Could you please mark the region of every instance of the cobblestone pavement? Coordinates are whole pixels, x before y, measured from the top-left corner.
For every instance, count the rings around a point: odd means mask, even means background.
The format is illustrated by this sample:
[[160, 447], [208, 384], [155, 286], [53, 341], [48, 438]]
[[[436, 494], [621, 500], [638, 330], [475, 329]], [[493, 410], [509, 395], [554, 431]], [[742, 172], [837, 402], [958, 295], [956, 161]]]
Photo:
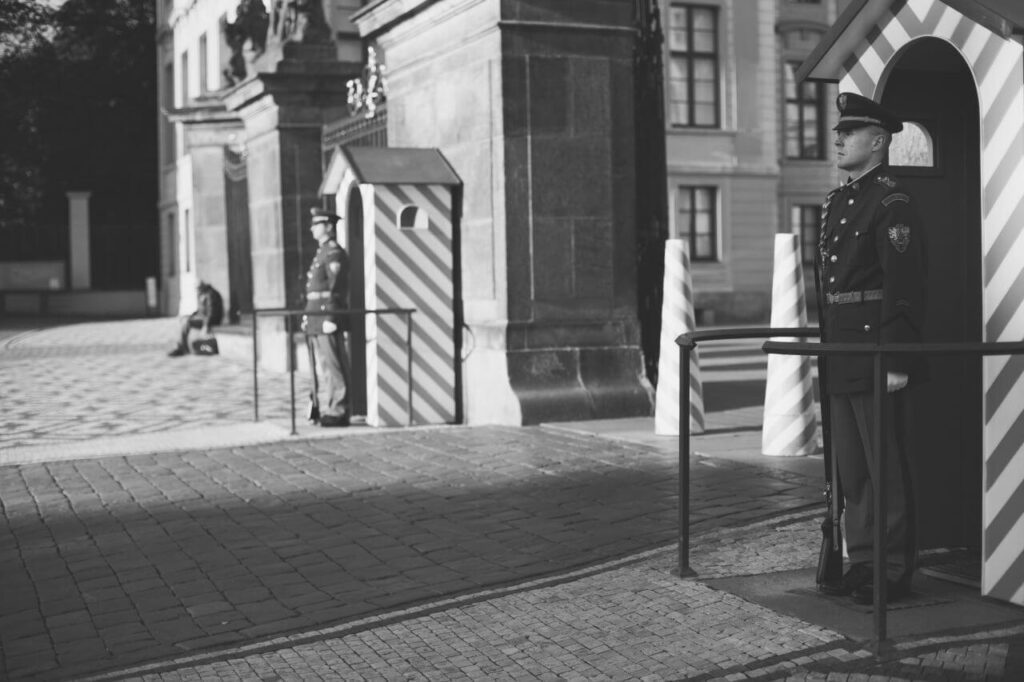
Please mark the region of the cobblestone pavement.
[[[0, 668], [8, 679], [442, 680], [599, 679], [1024, 679], [1024, 622], [897, 640], [883, 656], [874, 656], [863, 643], [708, 585], [715, 578], [811, 569], [819, 538], [818, 481], [778, 466], [753, 466], [718, 457], [696, 458], [693, 473], [694, 566], [700, 579], [675, 578], [676, 458], [674, 450], [541, 428], [446, 427], [375, 432], [369, 429], [228, 447], [213, 437], [206, 446], [149, 449], [88, 458], [0, 466]], [[225, 357], [165, 359], [174, 320], [81, 324], [0, 336], [0, 378], [5, 419], [0, 448], [19, 453], [47, 439], [55, 443], [132, 441], [148, 433], [179, 445], [184, 433], [247, 425], [248, 367]], [[287, 380], [279, 375], [266, 377], [270, 418], [285, 419]], [[58, 419], [38, 414], [57, 405]], [[188, 392], [202, 380], [209, 390]]]
[[[166, 353], [174, 344], [179, 323], [172, 317], [112, 322], [83, 322], [34, 330], [22, 325], [0, 335], [0, 383], [3, 387], [3, 414], [0, 418], [0, 448], [51, 446], [125, 435], [161, 434], [169, 440], [180, 430], [252, 423], [253, 395], [251, 368], [247, 363], [222, 357], [198, 357], [166, 358]], [[265, 420], [284, 424], [289, 418], [287, 375], [261, 371], [260, 408]]]

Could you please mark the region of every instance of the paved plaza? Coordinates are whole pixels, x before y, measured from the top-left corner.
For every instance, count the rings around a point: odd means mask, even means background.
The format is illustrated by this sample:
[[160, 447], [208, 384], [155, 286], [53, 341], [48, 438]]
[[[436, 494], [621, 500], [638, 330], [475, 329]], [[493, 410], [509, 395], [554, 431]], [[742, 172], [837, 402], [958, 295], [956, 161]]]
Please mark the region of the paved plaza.
[[679, 578], [676, 439], [654, 436], [652, 419], [549, 425], [326, 430], [303, 425], [290, 436], [288, 375], [260, 370], [260, 423], [252, 422], [252, 375], [246, 357], [166, 357], [177, 327], [173, 319], [52, 323], [8, 322], [0, 333], [0, 506], [0, 675], [6, 679], [149, 680], [389, 680], [1024, 679], [1024, 610], [981, 599], [970, 589], [923, 577], [909, 603], [890, 612], [890, 639], [877, 655], [871, 644], [871, 610], [817, 595], [813, 588], [820, 519], [820, 458], [764, 458], [759, 450], [757, 383], [764, 361], [747, 346], [705, 353], [709, 431], [695, 440], [690, 565], [697, 577]]

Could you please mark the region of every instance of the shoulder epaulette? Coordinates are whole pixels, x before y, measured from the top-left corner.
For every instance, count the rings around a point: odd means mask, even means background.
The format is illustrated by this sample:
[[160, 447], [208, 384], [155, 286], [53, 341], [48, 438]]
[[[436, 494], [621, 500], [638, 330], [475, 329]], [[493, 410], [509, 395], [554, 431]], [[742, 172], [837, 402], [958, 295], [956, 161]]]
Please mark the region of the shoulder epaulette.
[[910, 198], [907, 194], [903, 193], [892, 193], [882, 199], [883, 206], [888, 206], [893, 203], [897, 201], [904, 202], [910, 204]]

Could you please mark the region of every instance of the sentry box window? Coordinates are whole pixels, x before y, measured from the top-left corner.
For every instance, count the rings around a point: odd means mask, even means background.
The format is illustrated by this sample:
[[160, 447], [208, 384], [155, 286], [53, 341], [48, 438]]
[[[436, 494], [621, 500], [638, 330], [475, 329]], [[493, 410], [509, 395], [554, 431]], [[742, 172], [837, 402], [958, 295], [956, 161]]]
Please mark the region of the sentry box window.
[[423, 230], [427, 229], [428, 225], [427, 215], [425, 211], [414, 205], [408, 205], [401, 208], [399, 212], [399, 227], [403, 230]]

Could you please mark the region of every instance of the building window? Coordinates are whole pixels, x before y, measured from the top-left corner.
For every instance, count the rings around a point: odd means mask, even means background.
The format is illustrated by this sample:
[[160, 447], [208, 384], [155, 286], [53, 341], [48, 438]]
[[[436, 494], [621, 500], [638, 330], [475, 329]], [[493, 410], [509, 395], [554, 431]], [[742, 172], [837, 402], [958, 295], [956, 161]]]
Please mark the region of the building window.
[[821, 207], [814, 204], [791, 205], [790, 212], [790, 227], [792, 232], [800, 236], [800, 247], [802, 263], [806, 265], [813, 265], [817, 255], [821, 213]]
[[785, 156], [790, 159], [824, 159], [824, 88], [822, 84], [808, 81], [797, 83], [795, 74], [799, 66], [799, 62], [788, 62], [785, 66], [784, 82], [785, 94]]
[[199, 82], [200, 94], [207, 94], [210, 90], [209, 84], [208, 65], [208, 45], [207, 34], [204, 33], [200, 36], [198, 45], [199, 73]]
[[935, 167], [935, 153], [933, 140], [926, 128], [917, 122], [905, 121], [903, 130], [893, 135], [889, 153], [889, 162], [891, 166], [903, 166], [931, 168]]
[[163, 93], [160, 104], [164, 112], [162, 116], [162, 129], [163, 154], [162, 162], [166, 164], [173, 163], [176, 157], [176, 149], [175, 126], [166, 112], [175, 108], [174, 93], [174, 69], [172, 61], [164, 64], [164, 73], [162, 81]]
[[180, 93], [180, 101], [182, 106], [186, 105], [189, 101], [190, 97], [189, 86], [189, 56], [187, 50], [181, 54], [179, 71]]
[[719, 127], [719, 90], [718, 19], [717, 8], [698, 5], [675, 4], [670, 7], [669, 36], [670, 61], [669, 66], [669, 94], [670, 120], [672, 125], [694, 127]]
[[717, 190], [713, 187], [679, 186], [677, 195], [678, 219], [678, 229], [680, 237], [689, 241], [690, 258], [693, 261], [716, 261], [718, 256], [717, 243]]
[[189, 209], [185, 209], [183, 213], [183, 228], [184, 243], [183, 247], [184, 263], [183, 271], [187, 273], [192, 272], [193, 259], [193, 255], [192, 251], [193, 247], [191, 213]]

